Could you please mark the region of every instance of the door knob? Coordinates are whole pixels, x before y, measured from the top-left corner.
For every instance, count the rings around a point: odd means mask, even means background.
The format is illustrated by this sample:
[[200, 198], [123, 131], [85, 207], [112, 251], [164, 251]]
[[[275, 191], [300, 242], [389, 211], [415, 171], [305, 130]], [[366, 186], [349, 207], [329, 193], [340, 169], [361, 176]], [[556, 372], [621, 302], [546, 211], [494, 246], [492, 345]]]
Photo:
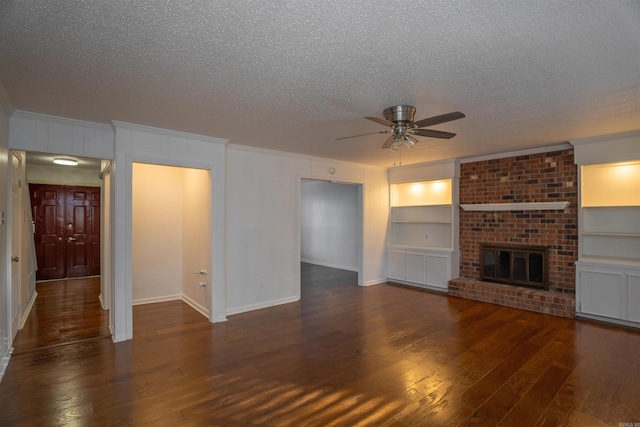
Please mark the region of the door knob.
[[70, 237], [66, 240], [71, 241], [76, 241], [76, 238]]
[[11, 258], [11, 261], [14, 262], [19, 262], [19, 257], [15, 256]]

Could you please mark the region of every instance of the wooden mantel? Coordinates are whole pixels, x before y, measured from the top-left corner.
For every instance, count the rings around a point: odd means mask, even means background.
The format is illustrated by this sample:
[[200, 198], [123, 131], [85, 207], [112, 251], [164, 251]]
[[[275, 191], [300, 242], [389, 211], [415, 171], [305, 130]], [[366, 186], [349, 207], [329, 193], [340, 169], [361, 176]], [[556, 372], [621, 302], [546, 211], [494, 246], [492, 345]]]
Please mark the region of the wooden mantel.
[[570, 205], [570, 201], [560, 201], [558, 202], [531, 202], [509, 203], [497, 203], [475, 204], [460, 204], [461, 208], [466, 211], [514, 211], [537, 210], [563, 210]]

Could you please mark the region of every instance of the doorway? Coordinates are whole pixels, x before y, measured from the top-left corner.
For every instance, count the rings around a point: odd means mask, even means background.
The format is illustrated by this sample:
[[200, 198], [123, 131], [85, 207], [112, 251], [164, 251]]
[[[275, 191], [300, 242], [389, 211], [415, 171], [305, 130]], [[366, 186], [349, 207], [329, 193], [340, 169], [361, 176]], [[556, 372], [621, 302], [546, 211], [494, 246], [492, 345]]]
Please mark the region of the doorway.
[[[20, 201], [13, 202], [13, 209], [23, 206], [13, 215], [13, 219], [19, 219], [19, 223], [12, 222], [12, 235], [19, 240], [11, 245], [21, 250], [20, 263], [19, 282], [19, 307], [22, 313], [20, 328], [14, 330], [14, 334], [25, 334], [17, 331], [29, 322], [31, 328], [40, 329], [42, 325], [31, 325], [35, 321], [40, 322], [44, 317], [34, 314], [35, 305], [47, 305], [53, 300], [39, 296], [48, 294], [43, 287], [58, 288], [63, 293], [68, 285], [66, 280], [36, 283], [38, 267], [43, 266], [37, 260], [34, 237], [35, 218], [31, 217], [34, 212], [30, 200], [29, 184], [50, 185], [70, 188], [89, 187], [97, 189], [97, 196], [86, 193], [76, 194], [74, 198], [100, 199], [100, 189], [102, 185], [100, 169], [102, 165], [102, 160], [72, 156], [63, 156], [77, 160], [77, 166], [60, 166], [53, 163], [54, 159], [61, 156], [50, 153], [27, 152], [13, 149], [11, 155], [21, 157], [22, 162], [18, 179], [12, 176], [11, 184], [21, 189]], [[100, 244], [93, 247], [91, 256], [96, 255], [98, 262], [97, 271], [81, 272], [75, 276], [98, 276], [100, 272], [99, 262], [101, 253]], [[99, 302], [99, 286], [96, 292], [92, 286], [85, 287], [86, 297]], [[97, 217], [90, 228], [100, 228], [100, 207], [96, 205], [93, 215]], [[88, 224], [86, 219], [76, 221], [79, 226], [72, 231], [77, 231], [81, 228], [86, 229]], [[77, 305], [73, 308], [74, 314], [81, 315], [86, 307]], [[86, 263], [77, 262], [88, 255], [79, 253], [76, 257], [75, 266]], [[65, 242], [67, 237], [72, 237], [79, 241], [81, 236], [77, 235], [61, 235]], [[86, 208], [74, 204], [72, 209], [77, 213]], [[100, 283], [101, 278], [95, 278], [91, 283]], [[67, 317], [67, 322], [74, 322]], [[107, 283], [105, 287], [112, 286]]]
[[55, 280], [67, 278], [95, 276], [100, 275], [100, 229], [101, 191], [100, 187], [93, 187], [41, 184], [29, 184], [31, 202], [34, 224], [34, 238], [38, 267], [36, 279], [40, 281], [45, 280]]
[[132, 305], [136, 305], [176, 300], [182, 300], [208, 318], [210, 314], [211, 240], [211, 175], [209, 170], [133, 162], [132, 167], [132, 222], [131, 227], [132, 249]]
[[300, 241], [301, 297], [308, 295], [309, 287], [348, 286], [362, 285], [362, 255], [363, 251], [362, 236], [363, 219], [362, 184], [352, 183], [342, 183], [319, 180], [301, 179], [300, 186]]

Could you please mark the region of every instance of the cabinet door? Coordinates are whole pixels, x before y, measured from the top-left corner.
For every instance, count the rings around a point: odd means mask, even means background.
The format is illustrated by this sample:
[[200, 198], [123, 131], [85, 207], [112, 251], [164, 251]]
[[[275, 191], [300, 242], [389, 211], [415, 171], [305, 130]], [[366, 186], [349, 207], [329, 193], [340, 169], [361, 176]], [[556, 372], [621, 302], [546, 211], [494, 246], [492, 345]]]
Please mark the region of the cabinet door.
[[426, 258], [424, 254], [406, 253], [405, 263], [406, 265], [406, 281], [421, 284], [426, 284]]
[[625, 319], [625, 305], [626, 293], [622, 274], [605, 271], [585, 270], [579, 272], [579, 280], [581, 305], [580, 310], [582, 313], [618, 319]]
[[640, 322], [640, 275], [632, 274], [628, 274], [628, 288], [627, 311], [627, 320], [635, 322]]
[[446, 256], [428, 255], [427, 258], [427, 285], [441, 288], [448, 289], [449, 273], [449, 260]]
[[404, 252], [388, 251], [388, 278], [391, 279], [401, 280], [405, 280], [405, 256]]

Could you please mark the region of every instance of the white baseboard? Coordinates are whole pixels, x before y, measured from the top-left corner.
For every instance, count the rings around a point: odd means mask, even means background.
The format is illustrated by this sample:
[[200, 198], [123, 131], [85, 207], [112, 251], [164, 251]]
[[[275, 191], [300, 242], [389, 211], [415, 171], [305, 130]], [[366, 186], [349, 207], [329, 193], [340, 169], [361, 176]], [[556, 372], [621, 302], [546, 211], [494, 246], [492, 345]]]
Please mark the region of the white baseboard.
[[297, 296], [288, 297], [267, 301], [240, 307], [232, 308], [231, 309], [227, 308], [226, 312], [228, 316], [229, 315], [238, 314], [251, 311], [270, 307], [289, 303], [299, 301], [301, 297]]
[[24, 312], [23, 313], [22, 318], [20, 324], [20, 329], [22, 329], [25, 325], [29, 315], [35, 303], [38, 294], [35, 290]]
[[371, 280], [365, 282], [362, 286], [364, 287], [376, 285], [383, 284], [387, 282], [387, 279], [385, 278], [381, 278], [377, 279]]
[[204, 316], [205, 316], [208, 320], [210, 316], [209, 314], [209, 310], [204, 307], [191, 298], [186, 295], [182, 294], [182, 295], [181, 299], [186, 303]]
[[0, 360], [0, 382], [1, 382], [9, 363], [12, 351], [12, 349], [9, 349], [9, 353], [3, 356]]
[[155, 303], [171, 301], [183, 299], [181, 294], [173, 294], [175, 295], [170, 295], [154, 297], [137, 299], [133, 300], [132, 303], [133, 306], [137, 305], [141, 305]]
[[132, 303], [133, 306], [138, 305], [150, 304], [155, 303], [172, 301], [179, 300], [183, 301], [208, 319], [209, 319], [209, 310], [191, 298], [184, 294], [173, 294], [175, 295], [170, 295], [147, 298], [133, 300]]
[[349, 271], [358, 272], [358, 269], [353, 267], [344, 266], [330, 263], [327, 263], [319, 261], [306, 259], [301, 259], [301, 262], [317, 265], [333, 268], [345, 270]]

